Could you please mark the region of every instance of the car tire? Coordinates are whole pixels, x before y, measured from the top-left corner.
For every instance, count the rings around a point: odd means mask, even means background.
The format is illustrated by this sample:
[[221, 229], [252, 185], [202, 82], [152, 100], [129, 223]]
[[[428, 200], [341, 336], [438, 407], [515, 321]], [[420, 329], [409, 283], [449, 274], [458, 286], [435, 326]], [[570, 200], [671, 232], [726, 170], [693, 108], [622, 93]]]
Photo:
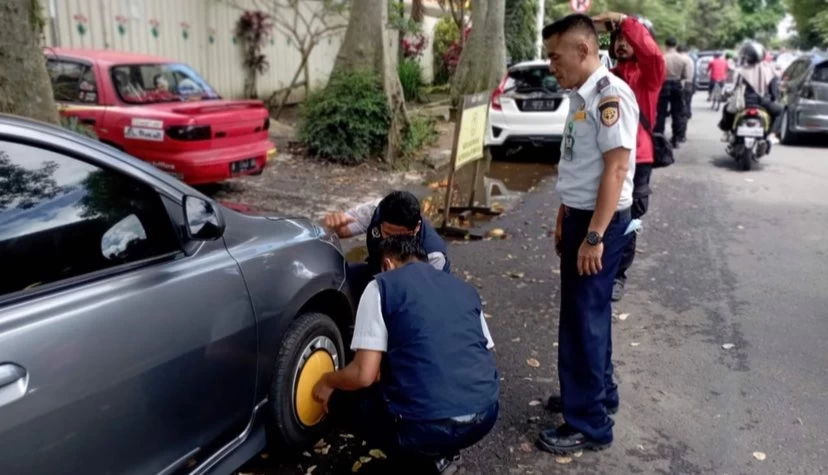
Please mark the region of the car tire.
[[321, 313], [308, 313], [298, 317], [287, 330], [275, 361], [269, 395], [270, 419], [268, 429], [269, 443], [281, 452], [298, 453], [315, 443], [329, 431], [329, 425], [321, 406], [313, 400], [310, 392], [323, 373], [343, 368], [346, 356], [340, 330], [331, 318]]
[[791, 126], [790, 122], [791, 118], [791, 113], [789, 109], [785, 109], [780, 126], [780, 134], [779, 138], [781, 143], [784, 145], [795, 145], [798, 138], [795, 133], [791, 130]]
[[489, 146], [488, 149], [492, 160], [495, 161], [504, 160], [507, 155], [507, 151], [505, 146]]

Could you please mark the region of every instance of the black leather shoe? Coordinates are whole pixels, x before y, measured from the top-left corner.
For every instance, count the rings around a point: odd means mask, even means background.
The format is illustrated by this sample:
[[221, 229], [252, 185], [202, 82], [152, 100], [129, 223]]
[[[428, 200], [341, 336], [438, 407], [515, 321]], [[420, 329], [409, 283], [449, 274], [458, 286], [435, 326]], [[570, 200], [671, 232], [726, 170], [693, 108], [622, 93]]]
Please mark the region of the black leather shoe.
[[435, 461], [435, 469], [437, 474], [442, 475], [450, 475], [454, 474], [458, 471], [460, 463], [462, 463], [462, 457], [458, 454], [450, 458], [442, 458]]
[[586, 450], [600, 451], [609, 448], [612, 442], [602, 443], [589, 439], [582, 433], [573, 431], [565, 425], [556, 429], [551, 429], [542, 431], [536, 443], [540, 449], [556, 455], [567, 455]]
[[[553, 395], [548, 398], [546, 407], [550, 412], [555, 413], [563, 413], [563, 408], [561, 398], [559, 395]], [[614, 415], [618, 412], [619, 406], [614, 406], [612, 407], [607, 407], [607, 413], [610, 415]]]

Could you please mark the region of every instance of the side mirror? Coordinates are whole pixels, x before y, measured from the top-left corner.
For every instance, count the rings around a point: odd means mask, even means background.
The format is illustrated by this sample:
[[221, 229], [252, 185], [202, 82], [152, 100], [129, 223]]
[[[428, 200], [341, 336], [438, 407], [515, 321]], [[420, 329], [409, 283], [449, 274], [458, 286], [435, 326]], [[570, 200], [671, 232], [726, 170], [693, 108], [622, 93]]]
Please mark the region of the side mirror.
[[211, 202], [198, 197], [188, 195], [184, 197], [183, 205], [186, 224], [189, 237], [194, 240], [201, 241], [214, 240], [220, 238], [223, 234], [225, 226], [219, 212]]

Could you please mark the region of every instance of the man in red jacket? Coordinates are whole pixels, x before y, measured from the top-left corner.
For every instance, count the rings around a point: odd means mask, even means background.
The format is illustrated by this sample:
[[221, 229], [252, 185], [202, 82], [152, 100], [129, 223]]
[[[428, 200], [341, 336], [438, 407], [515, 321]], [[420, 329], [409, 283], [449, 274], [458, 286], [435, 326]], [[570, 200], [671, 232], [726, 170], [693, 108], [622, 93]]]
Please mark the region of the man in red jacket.
[[[651, 24], [646, 20], [642, 20], [614, 12], [607, 12], [592, 18], [599, 31], [607, 31], [611, 33], [610, 54], [619, 64], [611, 71], [626, 82], [634, 93], [639, 106], [641, 117], [637, 133], [636, 169], [635, 168], [632, 213], [632, 219], [640, 219], [647, 211], [651, 192], [649, 184], [654, 158], [654, 150], [651, 134], [652, 128], [655, 122], [660, 91], [665, 79], [665, 64], [664, 57], [653, 36]], [[612, 300], [617, 302], [623, 297], [627, 271], [634, 260], [636, 239], [634, 233], [629, 244], [625, 250], [614, 282]]]

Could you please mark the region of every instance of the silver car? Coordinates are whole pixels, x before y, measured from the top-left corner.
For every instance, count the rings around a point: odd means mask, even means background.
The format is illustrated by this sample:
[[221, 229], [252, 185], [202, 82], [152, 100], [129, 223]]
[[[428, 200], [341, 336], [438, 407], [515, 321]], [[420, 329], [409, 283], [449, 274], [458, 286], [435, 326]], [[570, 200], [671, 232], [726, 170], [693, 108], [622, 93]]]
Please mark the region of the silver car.
[[794, 144], [803, 136], [820, 134], [828, 135], [828, 53], [807, 53], [798, 58], [784, 71], [781, 82], [782, 99], [785, 109], [780, 126], [780, 139], [783, 144]]
[[345, 279], [345, 261], [337, 239], [305, 219], [249, 216], [226, 208], [153, 167], [105, 145], [55, 127], [0, 114], [0, 400], [0, 474], [175, 474], [229, 473], [271, 443], [279, 450], [297, 450], [316, 441], [326, 428], [322, 408], [311, 399], [311, 388], [321, 374], [344, 364], [343, 336], [352, 327], [353, 307]]

